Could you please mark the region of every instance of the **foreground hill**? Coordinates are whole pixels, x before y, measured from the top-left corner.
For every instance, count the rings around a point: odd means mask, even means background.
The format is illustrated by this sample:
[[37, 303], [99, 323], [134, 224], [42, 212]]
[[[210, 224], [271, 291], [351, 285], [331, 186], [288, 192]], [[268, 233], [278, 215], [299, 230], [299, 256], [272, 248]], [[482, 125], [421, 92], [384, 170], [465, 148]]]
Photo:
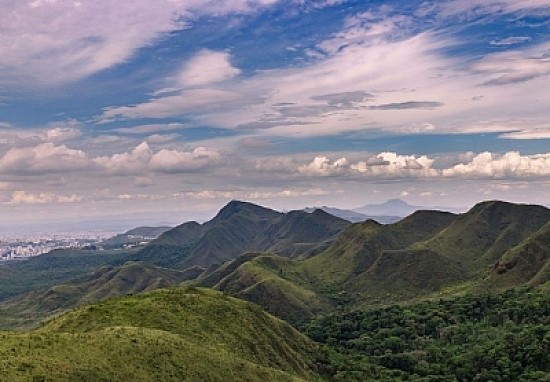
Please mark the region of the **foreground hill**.
[[166, 289], [139, 295], [114, 299], [77, 309], [54, 319], [37, 329], [26, 333], [0, 333], [0, 368], [3, 380], [49, 380], [172, 381], [191, 380], [195, 381], [262, 380], [286, 381], [316, 379], [309, 360], [316, 347], [313, 343], [285, 323], [263, 312], [259, 307], [209, 290], [182, 287], [173, 289]]
[[187, 272], [155, 267], [149, 264], [129, 262], [119, 267], [105, 266], [86, 276], [67, 283], [60, 284], [43, 290], [30, 292], [11, 299], [0, 304], [0, 328], [8, 328], [32, 325], [50, 316], [84, 304], [87, 304], [113, 297], [143, 292], [176, 285], [190, 278], [194, 278], [198, 275]]
[[[548, 247], [550, 211], [544, 207], [491, 201], [478, 204], [465, 214], [458, 215], [435, 211], [418, 211], [395, 224], [383, 225], [371, 220], [351, 225], [323, 252], [305, 259], [296, 260], [282, 259], [272, 254], [238, 259], [213, 272], [207, 273], [198, 280], [199, 284], [215, 288], [258, 303], [270, 312], [293, 322], [299, 322], [320, 312], [333, 310], [340, 304], [358, 306], [384, 304], [396, 301], [403, 301], [440, 294], [451, 294], [459, 291], [481, 289], [490, 286], [495, 289], [545, 281], [549, 278]], [[506, 283], [493, 275], [497, 268], [502, 275], [503, 267], [509, 270]]]
[[320, 210], [309, 213], [302, 211], [292, 211], [285, 214], [246, 202], [232, 201], [219, 211], [213, 219], [203, 224], [188, 222], [166, 232], [142, 250], [126, 260], [147, 261], [158, 266], [184, 268], [196, 266], [207, 267], [231, 260], [248, 251], [269, 251], [287, 257], [293, 257], [315, 253], [327, 247], [328, 243], [350, 224], [348, 221], [335, 217]]

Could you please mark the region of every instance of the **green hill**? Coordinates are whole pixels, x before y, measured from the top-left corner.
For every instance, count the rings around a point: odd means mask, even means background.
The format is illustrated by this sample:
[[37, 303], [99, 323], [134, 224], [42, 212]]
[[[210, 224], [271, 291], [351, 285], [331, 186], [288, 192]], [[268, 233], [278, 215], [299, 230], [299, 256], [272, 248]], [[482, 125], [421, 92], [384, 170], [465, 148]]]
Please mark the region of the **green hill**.
[[311, 214], [303, 211], [293, 211], [285, 214], [246, 202], [232, 201], [219, 211], [213, 219], [201, 225], [195, 222], [186, 223], [166, 232], [139, 252], [125, 259], [135, 261], [147, 261], [159, 266], [172, 267], [183, 269], [194, 266], [207, 267], [234, 259], [242, 253], [253, 251], [266, 251], [289, 257], [293, 257], [315, 253], [326, 247], [326, 245], [351, 223], [318, 210]]
[[493, 270], [483, 284], [484, 287], [495, 287], [499, 288], [512, 286], [526, 283], [532, 285], [538, 285], [550, 281], [550, 222], [518, 245], [507, 251], [495, 265]]
[[[418, 211], [395, 224], [383, 225], [371, 220], [349, 226], [322, 252], [304, 259], [283, 259], [273, 255], [242, 257], [214, 272], [207, 273], [198, 281], [202, 285], [209, 286], [248, 300], [255, 301], [273, 314], [296, 323], [322, 312], [334, 310], [339, 306], [354, 306], [377, 305], [483, 288], [488, 285], [498, 289], [527, 283], [536, 284], [548, 280], [550, 269], [548, 262], [548, 225], [541, 229], [550, 219], [550, 210], [539, 206], [520, 205], [492, 201], [478, 204], [465, 214], [459, 215], [435, 211]], [[498, 276], [491, 274], [496, 258], [500, 261], [492, 273], [501, 272]], [[503, 267], [509, 270], [508, 275], [502, 275]], [[512, 276], [517, 273], [522, 274], [523, 278]], [[482, 280], [490, 275], [489, 282]], [[518, 264], [514, 270], [512, 264]]]
[[7, 299], [20, 294], [50, 287], [88, 274], [107, 264], [118, 262], [127, 257], [135, 251], [134, 249], [97, 251], [91, 250], [65, 249], [67, 250], [55, 250], [45, 254], [31, 258], [25, 261], [11, 263], [0, 266], [0, 301]]
[[472, 274], [478, 275], [485, 272], [509, 250], [537, 231], [550, 220], [550, 209], [540, 206], [515, 204], [498, 201], [491, 201], [478, 204], [465, 214], [459, 216], [450, 226], [433, 238], [418, 246], [435, 251], [451, 258], [459, 259]]
[[176, 285], [190, 278], [194, 278], [195, 274], [190, 275], [186, 272], [160, 268], [144, 263], [127, 263], [119, 267], [104, 266], [89, 275], [67, 283], [56, 285], [45, 290], [29, 292], [11, 299], [0, 304], [0, 328], [20, 327], [34, 324], [50, 316], [84, 304], [90, 303], [121, 295], [133, 294], [165, 287]]
[[179, 381], [183, 380], [204, 381], [255, 381], [260, 380], [287, 381], [316, 379], [311, 360], [316, 345], [285, 323], [267, 314], [255, 305], [232, 298], [213, 291], [188, 287], [180, 287], [113, 299], [77, 309], [56, 318], [34, 331], [19, 333], [1, 332], [0, 353], [0, 379], [8, 381], [46, 380], [129, 381]]
[[260, 305], [267, 311], [274, 315], [292, 323], [300, 323], [313, 317], [317, 314], [329, 310], [332, 305], [330, 299], [324, 297], [309, 285], [303, 271], [302, 262], [280, 257], [280, 256], [264, 253], [247, 253], [232, 261], [225, 264], [214, 271], [201, 276], [197, 281], [198, 285], [213, 288]]

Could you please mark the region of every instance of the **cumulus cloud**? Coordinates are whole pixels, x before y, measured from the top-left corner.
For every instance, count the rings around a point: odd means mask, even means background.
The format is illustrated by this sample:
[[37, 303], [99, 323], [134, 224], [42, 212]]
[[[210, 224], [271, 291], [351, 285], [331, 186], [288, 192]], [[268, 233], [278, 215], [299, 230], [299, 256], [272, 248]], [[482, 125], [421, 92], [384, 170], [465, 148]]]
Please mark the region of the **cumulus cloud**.
[[318, 156], [309, 162], [301, 162], [295, 159], [291, 161], [284, 158], [272, 158], [268, 162], [260, 161], [256, 163], [256, 170], [262, 172], [266, 171], [292, 177], [313, 177], [338, 176], [356, 179], [427, 179], [450, 178], [473, 179], [515, 179], [539, 177], [548, 177], [550, 173], [550, 154], [522, 155], [518, 152], [509, 152], [502, 154], [486, 152], [480, 153], [466, 153], [459, 155], [453, 160], [447, 156], [404, 155], [393, 152], [383, 152], [358, 161], [343, 157], [333, 160], [326, 156]]
[[59, 173], [75, 171], [80, 171], [90, 166], [90, 162], [86, 153], [81, 150], [70, 149], [64, 145], [57, 146], [50, 142], [40, 144], [34, 147], [13, 148], [6, 152], [0, 160], [0, 173], [8, 173], [26, 175], [50, 173]]
[[432, 168], [435, 160], [425, 156], [405, 155], [401, 155], [391, 152], [384, 152], [377, 155], [376, 157], [369, 160], [358, 162], [350, 166], [351, 170], [366, 176], [381, 177], [430, 177], [437, 176], [438, 171]]
[[186, 63], [177, 76], [180, 84], [184, 87], [193, 87], [206, 85], [231, 79], [239, 74], [240, 70], [232, 65], [230, 61], [230, 54], [227, 52], [218, 52], [205, 49], [198, 53]]
[[203, 147], [199, 147], [190, 152], [183, 152], [175, 150], [161, 150], [152, 156], [149, 163], [149, 168], [154, 171], [173, 173], [194, 171], [217, 162], [220, 158], [220, 154], [215, 151], [210, 151]]
[[541, 154], [537, 155], [523, 156], [518, 152], [508, 152], [502, 155], [486, 152], [476, 155], [470, 162], [459, 164], [451, 168], [442, 170], [442, 174], [447, 177], [496, 178], [546, 177], [550, 175], [550, 154]]
[[326, 176], [332, 175], [341, 172], [346, 168], [348, 164], [348, 160], [345, 158], [340, 158], [334, 161], [332, 161], [328, 158], [324, 156], [319, 156], [314, 158], [312, 162], [306, 165], [299, 166], [297, 171], [301, 174], [305, 175]]
[[155, 172], [174, 173], [189, 172], [196, 171], [205, 167], [216, 163], [220, 158], [220, 154], [215, 151], [210, 151], [203, 147], [199, 147], [189, 152], [163, 149], [155, 153], [150, 147], [147, 142], [142, 142], [130, 152], [115, 154], [109, 157], [105, 156], [93, 159], [96, 163], [105, 169], [108, 173], [126, 175], [130, 175], [134, 174], [139, 175], [150, 171]]
[[53, 143], [60, 143], [68, 141], [79, 137], [83, 134], [80, 129], [69, 127], [56, 127], [51, 129], [46, 132], [46, 140]]

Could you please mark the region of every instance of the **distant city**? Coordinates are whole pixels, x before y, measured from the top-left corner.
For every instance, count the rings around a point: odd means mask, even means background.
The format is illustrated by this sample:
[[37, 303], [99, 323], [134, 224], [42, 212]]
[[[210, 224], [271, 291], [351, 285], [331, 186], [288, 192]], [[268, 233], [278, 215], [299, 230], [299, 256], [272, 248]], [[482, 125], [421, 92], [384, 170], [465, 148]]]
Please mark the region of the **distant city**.
[[0, 262], [10, 261], [25, 260], [32, 257], [47, 253], [53, 250], [60, 249], [83, 249], [87, 248], [100, 249], [99, 243], [118, 234], [114, 232], [56, 232], [55, 234], [51, 233], [36, 233], [25, 235], [0, 235]]

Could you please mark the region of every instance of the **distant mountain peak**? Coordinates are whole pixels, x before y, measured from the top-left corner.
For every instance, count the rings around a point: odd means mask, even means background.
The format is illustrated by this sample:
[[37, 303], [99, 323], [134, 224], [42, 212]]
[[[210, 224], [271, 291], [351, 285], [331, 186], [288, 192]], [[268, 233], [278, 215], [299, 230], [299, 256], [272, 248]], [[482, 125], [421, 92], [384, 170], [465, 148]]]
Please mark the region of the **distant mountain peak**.
[[390, 199], [385, 202], [378, 204], [367, 204], [361, 207], [354, 210], [356, 212], [372, 216], [384, 215], [387, 216], [395, 216], [404, 217], [409, 215], [417, 210], [421, 209], [425, 209], [424, 207], [414, 206], [409, 204], [405, 201], [398, 198], [393, 198], [395, 199]]
[[229, 219], [233, 215], [240, 213], [244, 211], [249, 211], [261, 214], [266, 212], [268, 213], [279, 214], [275, 211], [252, 203], [236, 200], [232, 200], [222, 208], [214, 218], [213, 220], [217, 221], [221, 221]]
[[410, 206], [407, 202], [399, 198], [393, 198], [381, 204], [383, 205], [402, 206]]

